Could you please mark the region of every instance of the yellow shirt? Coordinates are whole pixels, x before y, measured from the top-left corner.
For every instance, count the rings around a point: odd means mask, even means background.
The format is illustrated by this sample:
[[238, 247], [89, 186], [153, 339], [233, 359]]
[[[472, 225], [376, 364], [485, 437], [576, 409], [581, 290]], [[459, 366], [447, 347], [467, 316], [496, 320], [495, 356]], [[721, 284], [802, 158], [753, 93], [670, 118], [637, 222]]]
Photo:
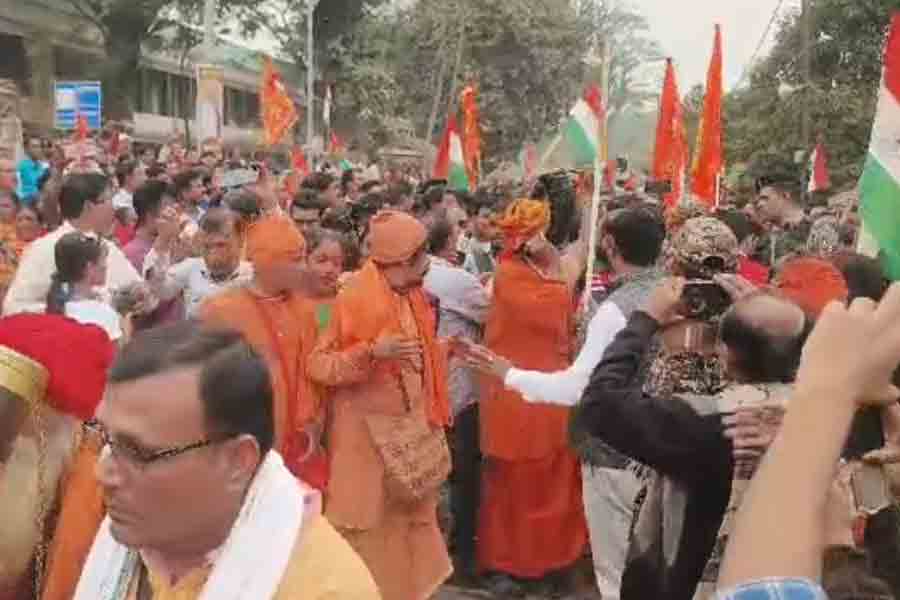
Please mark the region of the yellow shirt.
[[[349, 545], [324, 517], [316, 515], [311, 523], [303, 528], [277, 592], [273, 600], [380, 600], [380, 594], [365, 564]], [[150, 573], [149, 580], [154, 600], [195, 600], [199, 597], [213, 567], [209, 566], [193, 571], [182, 578], [173, 586], [169, 586], [167, 581]], [[128, 600], [137, 600], [137, 586], [134, 581]]]

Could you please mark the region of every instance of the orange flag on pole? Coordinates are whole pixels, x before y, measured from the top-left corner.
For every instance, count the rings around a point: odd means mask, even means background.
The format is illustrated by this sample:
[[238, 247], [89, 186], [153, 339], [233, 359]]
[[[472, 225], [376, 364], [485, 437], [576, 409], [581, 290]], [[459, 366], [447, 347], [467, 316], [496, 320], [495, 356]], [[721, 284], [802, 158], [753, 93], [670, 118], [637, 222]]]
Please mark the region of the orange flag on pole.
[[75, 140], [78, 142], [84, 142], [89, 137], [89, 124], [87, 118], [82, 114], [78, 114], [76, 118], [75, 133]]
[[699, 129], [692, 170], [692, 185], [694, 195], [710, 207], [715, 207], [718, 201], [718, 179], [724, 163], [723, 150], [722, 106], [723, 90], [723, 61], [721, 27], [716, 25], [713, 53], [708, 73], [704, 107]]
[[271, 58], [267, 56], [264, 59], [264, 66], [260, 97], [261, 99], [265, 144], [270, 146], [279, 143], [299, 118], [293, 102], [288, 95], [281, 76], [276, 69]]
[[309, 167], [302, 149], [295, 145], [291, 151], [291, 170], [285, 178], [284, 185], [286, 192], [292, 197], [298, 193], [303, 179], [309, 175]]
[[668, 210], [676, 205], [682, 197], [685, 172], [687, 165], [688, 153], [681, 102], [676, 80], [674, 66], [671, 58], [668, 58], [663, 88], [660, 103], [659, 118], [657, 126], [654, 159], [653, 176], [656, 181], [671, 181], [672, 192], [664, 196], [663, 201]]
[[477, 103], [477, 90], [475, 86], [470, 84], [464, 88], [461, 94], [461, 103], [463, 119], [463, 136], [462, 141], [464, 162], [470, 190], [476, 190], [480, 174], [482, 154], [481, 143], [481, 135], [479, 119], [479, 111]]

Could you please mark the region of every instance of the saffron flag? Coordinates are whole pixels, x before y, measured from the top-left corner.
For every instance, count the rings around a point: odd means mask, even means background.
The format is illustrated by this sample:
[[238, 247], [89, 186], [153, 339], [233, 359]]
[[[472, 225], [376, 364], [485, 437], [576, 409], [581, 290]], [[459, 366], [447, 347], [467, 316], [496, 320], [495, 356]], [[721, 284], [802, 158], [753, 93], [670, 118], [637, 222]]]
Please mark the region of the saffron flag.
[[721, 27], [716, 25], [712, 59], [709, 67], [704, 105], [697, 140], [692, 171], [693, 193], [698, 199], [711, 207], [717, 206], [718, 178], [724, 165], [722, 136], [723, 60]]
[[660, 104], [659, 117], [657, 125], [654, 155], [653, 177], [657, 181], [671, 181], [672, 192], [663, 197], [664, 204], [668, 210], [677, 205], [682, 196], [688, 157], [688, 151], [681, 102], [673, 62], [668, 58]]
[[463, 117], [463, 132], [462, 141], [464, 161], [470, 189], [475, 190], [477, 187], [480, 175], [482, 154], [479, 112], [477, 101], [477, 88], [473, 85], [468, 85], [462, 90], [460, 101]]
[[469, 191], [469, 180], [466, 170], [462, 142], [459, 134], [456, 117], [452, 114], [448, 120], [444, 135], [439, 148], [433, 171], [433, 179], [448, 180], [448, 187], [453, 190], [464, 191]]
[[831, 186], [830, 177], [827, 164], [827, 155], [824, 144], [825, 143], [819, 142], [813, 151], [810, 160], [810, 173], [808, 185], [808, 193], [819, 192], [828, 190]]
[[89, 124], [87, 118], [82, 114], [78, 114], [76, 118], [75, 133], [75, 140], [78, 142], [83, 142], [88, 139], [89, 131]]
[[900, 13], [894, 13], [884, 52], [883, 72], [877, 109], [867, 158], [859, 186], [862, 224], [859, 246], [861, 252], [870, 256], [881, 256], [886, 275], [892, 280], [900, 280]]
[[291, 170], [287, 175], [284, 182], [284, 187], [288, 194], [292, 197], [298, 193], [303, 179], [309, 175], [310, 171], [309, 167], [302, 149], [295, 145], [291, 151]]
[[275, 68], [271, 58], [266, 56], [264, 60], [264, 65], [260, 96], [262, 107], [262, 114], [265, 144], [271, 146], [279, 143], [294, 125], [298, 118], [297, 112], [293, 102], [288, 95], [281, 76]]

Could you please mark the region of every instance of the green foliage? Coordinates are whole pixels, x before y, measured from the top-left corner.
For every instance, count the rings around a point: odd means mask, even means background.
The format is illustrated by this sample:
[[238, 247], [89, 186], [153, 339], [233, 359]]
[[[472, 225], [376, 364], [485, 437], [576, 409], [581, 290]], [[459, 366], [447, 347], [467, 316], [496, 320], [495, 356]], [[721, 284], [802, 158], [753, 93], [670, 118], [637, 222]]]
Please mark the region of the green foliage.
[[[800, 15], [795, 11], [782, 20], [771, 54], [752, 71], [749, 84], [726, 96], [725, 111], [727, 164], [747, 166], [747, 178], [763, 174], [788, 172], [797, 178], [803, 177], [806, 163], [794, 165], [794, 156], [799, 150], [807, 154], [820, 135], [829, 152], [829, 165], [833, 184], [838, 188], [853, 183], [859, 177], [868, 145], [881, 71], [881, 53], [890, 11], [897, 8], [896, 0], [815, 0], [812, 4], [812, 45], [808, 48], [803, 39]], [[808, 144], [803, 144], [801, 128], [803, 109], [809, 110], [812, 138]], [[810, 53], [811, 73], [810, 85], [806, 87], [802, 70], [804, 52]]]

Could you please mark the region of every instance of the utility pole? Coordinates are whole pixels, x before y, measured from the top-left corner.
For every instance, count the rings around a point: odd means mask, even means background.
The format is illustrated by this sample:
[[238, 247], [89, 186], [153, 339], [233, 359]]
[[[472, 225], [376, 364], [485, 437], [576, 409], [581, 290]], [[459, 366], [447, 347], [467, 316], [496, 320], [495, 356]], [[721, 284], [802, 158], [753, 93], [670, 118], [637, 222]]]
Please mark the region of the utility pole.
[[307, 147], [311, 148], [313, 143], [314, 133], [314, 92], [315, 72], [314, 49], [314, 20], [315, 8], [320, 0], [307, 0], [307, 88], [306, 92], [307, 98]]
[[214, 29], [216, 6], [216, 0], [205, 0], [204, 9], [204, 50], [207, 54], [206, 58], [209, 59], [216, 42]]
[[461, 65], [464, 47], [466, 42], [466, 16], [465, 11], [460, 13], [459, 39], [453, 72], [450, 81], [450, 94], [448, 106], [448, 118], [456, 109], [457, 95], [457, 89], [456, 82]]
[[803, 43], [805, 47], [802, 60], [804, 91], [802, 102], [801, 138], [802, 150], [804, 154], [810, 150], [810, 130], [811, 78], [812, 28], [812, 12], [810, 0], [802, 0], [802, 11], [801, 15]]

